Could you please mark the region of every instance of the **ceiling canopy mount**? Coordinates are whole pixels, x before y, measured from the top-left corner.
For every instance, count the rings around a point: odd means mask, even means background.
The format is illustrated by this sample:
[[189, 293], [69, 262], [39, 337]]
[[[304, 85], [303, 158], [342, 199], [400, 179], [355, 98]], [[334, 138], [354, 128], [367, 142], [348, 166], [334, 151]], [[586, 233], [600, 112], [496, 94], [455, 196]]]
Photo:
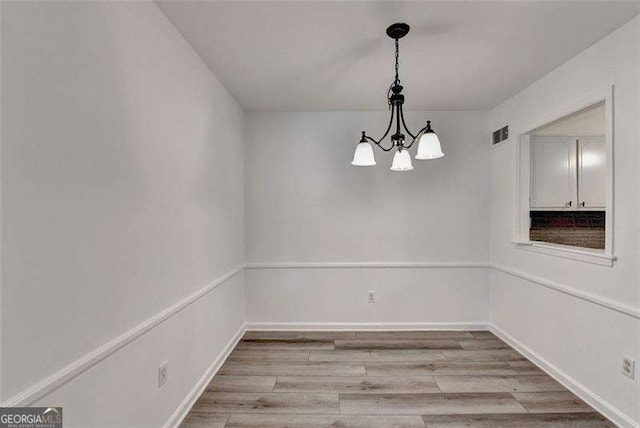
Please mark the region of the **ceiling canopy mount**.
[[400, 39], [407, 35], [410, 30], [410, 26], [405, 23], [395, 23], [387, 28], [386, 32], [389, 37], [393, 39]]

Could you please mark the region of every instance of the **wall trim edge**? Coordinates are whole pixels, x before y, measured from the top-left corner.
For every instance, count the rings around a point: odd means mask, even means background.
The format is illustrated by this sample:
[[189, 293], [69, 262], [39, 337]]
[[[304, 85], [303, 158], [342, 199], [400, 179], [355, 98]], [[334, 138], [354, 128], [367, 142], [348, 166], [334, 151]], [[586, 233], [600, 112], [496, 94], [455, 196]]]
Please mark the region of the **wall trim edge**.
[[[529, 281], [534, 283], [635, 318], [640, 320], [640, 308], [619, 303], [608, 299], [497, 264], [477, 263], [417, 263], [288, 263], [242, 264], [212, 282], [139, 324], [126, 332], [76, 360], [37, 383], [0, 403], [0, 407], [27, 406], [56, 390], [98, 363], [195, 302], [245, 269], [326, 268], [477, 268], [491, 268], [503, 273]], [[242, 327], [242, 331], [251, 330], [422, 330], [481, 330], [499, 328], [487, 321], [474, 322], [366, 322], [362, 323], [354, 322], [332, 323], [320, 322], [248, 322]], [[536, 362], [544, 360], [526, 348], [514, 339], [504, 339], [514, 343], [514, 347], [520, 346], [532, 355]], [[596, 398], [606, 406], [617, 412], [596, 395], [589, 391], [593, 399], [584, 401], [591, 402]], [[205, 375], [213, 370], [220, 359], [218, 356]], [[585, 388], [576, 381], [563, 374], [561, 375], [580, 387]], [[549, 364], [550, 370], [560, 372]]]
[[214, 360], [184, 399], [172, 414], [163, 426], [165, 428], [179, 427], [197, 400], [220, 369], [230, 354], [244, 335], [247, 330], [245, 322], [240, 327], [236, 333], [227, 344], [223, 350]]
[[498, 264], [485, 262], [343, 262], [267, 262], [263, 263], [247, 263], [246, 268], [251, 270], [274, 269], [347, 269], [370, 268], [468, 268], [475, 269], [490, 268], [500, 272], [514, 276], [580, 299], [615, 311], [635, 318], [640, 319], [640, 307], [636, 307], [615, 301], [565, 285], [539, 277]]
[[486, 330], [490, 327], [487, 321], [465, 322], [344, 322], [340, 323], [330, 322], [254, 322], [248, 321], [246, 324], [246, 331], [325, 331], [348, 330], [389, 331], [426, 330]]
[[507, 333], [492, 322], [489, 326], [490, 331], [526, 357], [537, 366], [556, 380], [587, 403], [619, 426], [627, 428], [637, 428], [639, 425], [631, 418], [610, 404], [601, 397], [538, 354]]
[[244, 269], [246, 265], [242, 264], [193, 293], [161, 311], [96, 349], [84, 355], [42, 380], [2, 402], [0, 407], [28, 406], [66, 384], [84, 372], [143, 335], [192, 304], [236, 275]]
[[542, 286], [583, 300], [615, 311], [635, 318], [640, 320], [640, 308], [618, 302], [590, 293], [579, 290], [575, 288], [548, 280], [516, 270], [497, 264], [490, 265], [494, 270], [535, 283]]
[[487, 262], [266, 262], [264, 263], [247, 263], [246, 268], [249, 269], [305, 269], [328, 268], [342, 269], [363, 268], [487, 268], [491, 265]]

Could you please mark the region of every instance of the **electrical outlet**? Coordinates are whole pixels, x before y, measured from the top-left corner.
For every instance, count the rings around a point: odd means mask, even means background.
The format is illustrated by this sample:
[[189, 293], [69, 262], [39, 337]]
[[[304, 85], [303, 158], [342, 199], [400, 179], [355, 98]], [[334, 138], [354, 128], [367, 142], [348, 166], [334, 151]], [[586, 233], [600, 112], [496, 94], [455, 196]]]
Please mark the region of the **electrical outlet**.
[[158, 366], [158, 387], [159, 387], [163, 386], [166, 382], [168, 377], [168, 362], [165, 362]]
[[622, 362], [622, 371], [624, 375], [632, 379], [636, 378], [635, 377], [635, 369], [636, 361], [628, 357], [623, 357]]
[[369, 303], [375, 303], [375, 291], [367, 291], [366, 296], [368, 304]]

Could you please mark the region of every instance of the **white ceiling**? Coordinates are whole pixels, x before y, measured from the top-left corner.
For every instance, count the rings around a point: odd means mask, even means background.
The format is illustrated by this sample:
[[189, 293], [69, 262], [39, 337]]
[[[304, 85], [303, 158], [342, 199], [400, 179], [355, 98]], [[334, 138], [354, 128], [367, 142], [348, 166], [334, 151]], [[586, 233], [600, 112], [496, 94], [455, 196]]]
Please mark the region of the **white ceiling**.
[[243, 107], [250, 111], [382, 110], [386, 108], [386, 91], [393, 78], [393, 41], [385, 35], [386, 27], [395, 22], [408, 22], [412, 30], [400, 43], [400, 74], [407, 98], [405, 108], [413, 110], [471, 110], [492, 108], [640, 13], [638, 1], [294, 1], [184, 1], [158, 1], [159, 6]]

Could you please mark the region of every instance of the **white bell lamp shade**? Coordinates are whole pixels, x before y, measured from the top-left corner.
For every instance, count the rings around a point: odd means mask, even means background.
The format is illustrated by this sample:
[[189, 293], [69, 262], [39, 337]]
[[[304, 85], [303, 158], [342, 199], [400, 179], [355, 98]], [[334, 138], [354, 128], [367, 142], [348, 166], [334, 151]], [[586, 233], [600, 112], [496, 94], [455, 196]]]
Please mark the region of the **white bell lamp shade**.
[[395, 153], [390, 170], [395, 171], [409, 171], [413, 170], [413, 166], [412, 166], [410, 154], [407, 150], [399, 150]]
[[435, 132], [431, 131], [432, 132], [426, 131], [420, 138], [416, 156], [415, 157], [416, 159], [423, 160], [435, 159], [443, 157], [445, 155], [442, 151], [440, 142]]
[[350, 165], [359, 166], [371, 166], [376, 165], [374, 156], [373, 149], [370, 143], [366, 142], [360, 142], [356, 147], [353, 160]]

